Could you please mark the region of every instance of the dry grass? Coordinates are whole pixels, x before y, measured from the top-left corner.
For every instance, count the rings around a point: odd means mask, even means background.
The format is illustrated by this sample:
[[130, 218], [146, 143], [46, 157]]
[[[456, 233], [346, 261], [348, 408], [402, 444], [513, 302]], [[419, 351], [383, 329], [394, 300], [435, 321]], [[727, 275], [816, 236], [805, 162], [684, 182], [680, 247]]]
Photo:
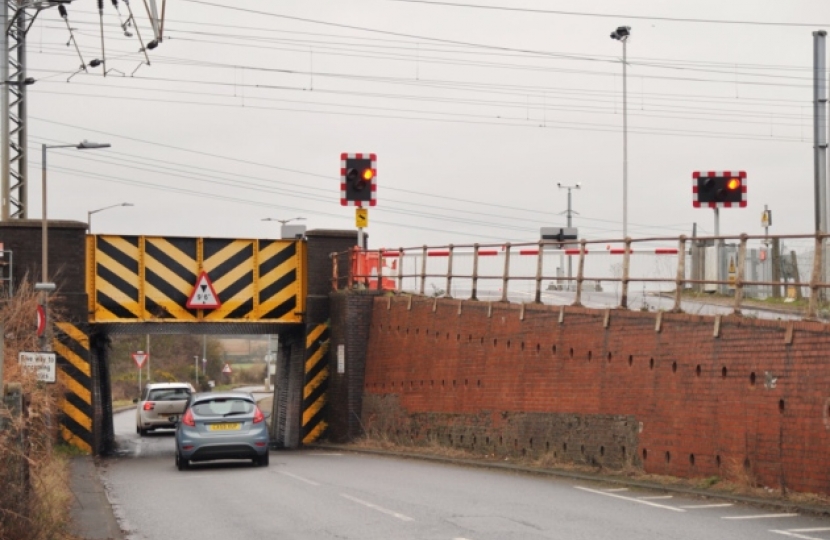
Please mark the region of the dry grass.
[[[5, 327], [5, 343], [4, 382], [20, 384], [29, 404], [29, 417], [12, 417], [0, 403], [0, 410], [8, 419], [7, 429], [0, 431], [0, 538], [20, 540], [69, 540], [73, 537], [68, 533], [69, 513], [73, 496], [69, 488], [69, 465], [67, 459], [55, 450], [57, 409], [58, 397], [64, 390], [58, 385], [47, 385], [36, 381], [33, 374], [21, 370], [17, 360], [19, 351], [39, 351], [32, 327], [38, 300], [29, 282], [25, 280], [19, 284], [15, 297], [0, 299], [0, 319]], [[60, 315], [53, 310], [50, 315], [54, 321]]]

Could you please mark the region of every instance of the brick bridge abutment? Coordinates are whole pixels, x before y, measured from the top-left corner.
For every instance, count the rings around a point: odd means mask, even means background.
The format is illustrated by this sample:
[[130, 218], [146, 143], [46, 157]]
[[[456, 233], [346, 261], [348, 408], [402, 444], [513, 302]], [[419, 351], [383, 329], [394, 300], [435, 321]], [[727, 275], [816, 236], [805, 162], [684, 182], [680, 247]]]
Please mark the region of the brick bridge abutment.
[[[465, 301], [359, 292], [332, 295], [331, 383], [332, 411], [329, 438], [338, 442], [367, 432], [411, 445], [441, 444], [485, 455], [527, 457], [553, 463], [576, 463], [616, 470], [632, 468], [649, 473], [689, 478], [719, 477], [782, 490], [830, 494], [830, 333], [826, 324], [681, 314]], [[343, 348], [338, 374], [339, 346]]]

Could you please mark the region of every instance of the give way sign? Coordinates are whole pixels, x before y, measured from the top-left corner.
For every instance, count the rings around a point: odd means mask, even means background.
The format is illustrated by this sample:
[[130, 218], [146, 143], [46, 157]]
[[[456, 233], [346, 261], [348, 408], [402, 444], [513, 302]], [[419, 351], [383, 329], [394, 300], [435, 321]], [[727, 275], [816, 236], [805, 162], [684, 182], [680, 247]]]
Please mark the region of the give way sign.
[[150, 354], [139, 351], [131, 354], [132, 357], [138, 368], [141, 369], [148, 358]]

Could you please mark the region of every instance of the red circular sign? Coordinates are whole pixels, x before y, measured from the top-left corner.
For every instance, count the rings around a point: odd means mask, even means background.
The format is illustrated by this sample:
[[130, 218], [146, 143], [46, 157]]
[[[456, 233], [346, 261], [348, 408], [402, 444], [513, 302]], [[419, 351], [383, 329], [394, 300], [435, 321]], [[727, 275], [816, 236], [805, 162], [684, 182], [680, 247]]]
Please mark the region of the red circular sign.
[[42, 305], [37, 306], [36, 320], [36, 324], [37, 336], [41, 337], [44, 333], [46, 325], [46, 316], [45, 311]]

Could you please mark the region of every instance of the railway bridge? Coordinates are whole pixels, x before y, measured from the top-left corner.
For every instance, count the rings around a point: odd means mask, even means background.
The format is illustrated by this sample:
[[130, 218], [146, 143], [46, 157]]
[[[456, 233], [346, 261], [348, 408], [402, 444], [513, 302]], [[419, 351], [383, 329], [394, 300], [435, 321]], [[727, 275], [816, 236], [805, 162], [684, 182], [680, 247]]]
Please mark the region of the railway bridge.
[[[304, 238], [291, 240], [200, 238], [124, 235], [86, 235], [86, 223], [50, 221], [48, 247], [57, 289], [50, 300], [61, 318], [55, 325], [50, 347], [57, 354], [59, 382], [65, 391], [61, 402], [60, 435], [67, 442], [95, 455], [109, 453], [114, 443], [108, 354], [110, 336], [118, 334], [277, 334], [280, 343], [277, 361], [278, 379], [284, 382], [276, 388], [272, 435], [276, 446], [293, 447], [316, 440], [324, 431], [328, 369], [326, 363], [329, 340], [328, 309], [331, 274], [330, 254], [355, 245], [355, 231], [309, 231]], [[6, 250], [14, 253], [10, 279], [19, 282], [25, 276], [40, 276], [42, 222], [35, 220], [17, 220], [0, 224], [0, 235]], [[219, 306], [212, 309], [188, 302], [195, 288], [209, 282]]]

